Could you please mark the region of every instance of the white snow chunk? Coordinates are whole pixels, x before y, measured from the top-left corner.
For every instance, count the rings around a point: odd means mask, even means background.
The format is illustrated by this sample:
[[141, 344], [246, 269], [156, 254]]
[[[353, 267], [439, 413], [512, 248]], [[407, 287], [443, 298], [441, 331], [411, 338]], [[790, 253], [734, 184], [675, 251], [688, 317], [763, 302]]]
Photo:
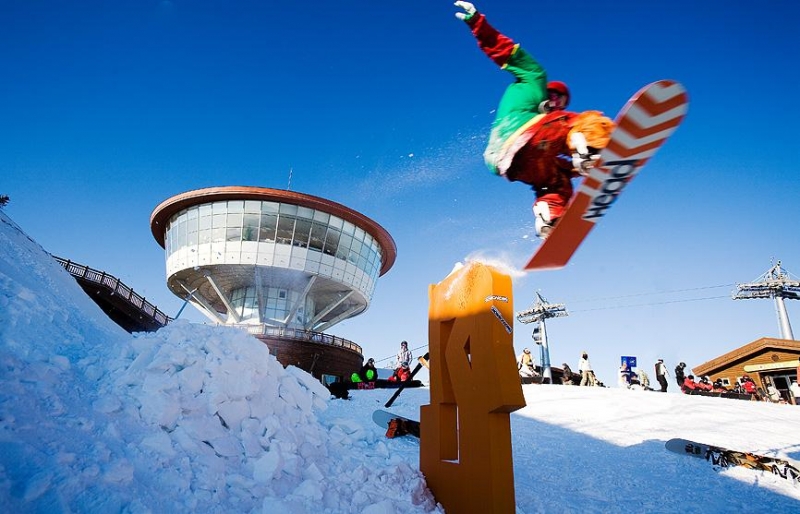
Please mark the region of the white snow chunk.
[[272, 449], [268, 451], [254, 463], [254, 468], [253, 477], [257, 482], [266, 483], [270, 481], [279, 474], [283, 467], [284, 461], [280, 450], [276, 449]]

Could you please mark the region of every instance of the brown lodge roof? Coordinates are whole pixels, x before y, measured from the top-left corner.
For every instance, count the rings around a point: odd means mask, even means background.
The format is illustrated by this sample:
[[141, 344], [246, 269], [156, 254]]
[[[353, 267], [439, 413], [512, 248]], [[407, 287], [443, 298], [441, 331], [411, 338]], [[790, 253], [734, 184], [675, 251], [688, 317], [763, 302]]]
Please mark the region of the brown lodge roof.
[[768, 338], [764, 337], [752, 342], [704, 363], [698, 366], [692, 368], [696, 375], [712, 375], [715, 371], [727, 366], [736, 361], [741, 360], [757, 353], [767, 350], [788, 350], [800, 352], [800, 341], [783, 339]]

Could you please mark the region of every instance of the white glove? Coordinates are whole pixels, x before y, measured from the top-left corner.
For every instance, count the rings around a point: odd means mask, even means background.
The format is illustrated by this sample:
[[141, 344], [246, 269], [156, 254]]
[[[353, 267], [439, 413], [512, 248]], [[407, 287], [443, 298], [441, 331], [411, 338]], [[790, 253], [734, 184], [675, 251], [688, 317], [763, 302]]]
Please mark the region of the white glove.
[[464, 1], [459, 0], [454, 3], [455, 6], [462, 8], [466, 12], [457, 12], [455, 15], [457, 18], [463, 21], [467, 21], [473, 17], [477, 12], [476, 8], [472, 3]]
[[584, 176], [588, 176], [589, 170], [595, 166], [600, 157], [599, 154], [589, 155], [582, 155], [578, 153], [572, 153], [572, 160], [573, 166], [577, 172]]

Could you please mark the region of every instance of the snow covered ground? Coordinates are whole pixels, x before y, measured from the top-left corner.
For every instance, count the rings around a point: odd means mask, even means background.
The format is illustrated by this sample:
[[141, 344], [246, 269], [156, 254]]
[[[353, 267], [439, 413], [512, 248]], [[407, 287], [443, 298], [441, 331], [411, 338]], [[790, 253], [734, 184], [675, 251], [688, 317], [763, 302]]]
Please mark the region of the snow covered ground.
[[[350, 400], [332, 400], [322, 386], [302, 370], [281, 367], [263, 344], [240, 331], [178, 322], [152, 334], [129, 335], [105, 317], [70, 276], [0, 210], [0, 512], [170, 512], [356, 513], [373, 514], [441, 512], [419, 471], [419, 442], [409, 437], [388, 440], [371, 420], [372, 411], [381, 407], [393, 391], [354, 391]], [[800, 511], [800, 487], [773, 475], [737, 468], [717, 470], [705, 462], [665, 451], [663, 442], [675, 436], [782, 457], [800, 458], [800, 407], [617, 389], [525, 385], [526, 407], [512, 415], [517, 512], [677, 512]], [[392, 410], [415, 418], [429, 397], [426, 388], [403, 391]]]

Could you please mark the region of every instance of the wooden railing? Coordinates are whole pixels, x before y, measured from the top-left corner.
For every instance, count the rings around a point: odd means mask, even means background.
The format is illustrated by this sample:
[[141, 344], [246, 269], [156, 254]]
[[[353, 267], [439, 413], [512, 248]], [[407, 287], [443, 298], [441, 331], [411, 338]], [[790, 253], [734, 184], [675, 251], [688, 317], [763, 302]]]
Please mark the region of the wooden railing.
[[126, 285], [117, 278], [104, 272], [57, 257], [53, 256], [72, 276], [86, 280], [104, 287], [155, 321], [163, 326], [169, 323], [172, 319]]

